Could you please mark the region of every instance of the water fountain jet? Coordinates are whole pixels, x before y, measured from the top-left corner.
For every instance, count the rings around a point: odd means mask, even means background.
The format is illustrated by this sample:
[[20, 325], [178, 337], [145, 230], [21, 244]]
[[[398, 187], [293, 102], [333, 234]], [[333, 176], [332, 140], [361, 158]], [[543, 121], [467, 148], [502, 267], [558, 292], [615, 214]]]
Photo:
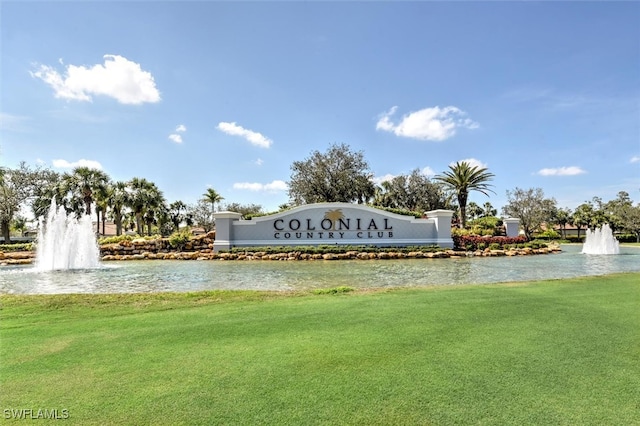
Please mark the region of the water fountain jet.
[[100, 266], [99, 250], [90, 215], [84, 215], [79, 219], [67, 214], [63, 206], [58, 207], [53, 199], [45, 221], [40, 220], [36, 255], [35, 270], [43, 271], [81, 269], [96, 268]]
[[619, 243], [613, 235], [613, 232], [608, 224], [605, 224], [601, 227], [594, 229], [596, 230], [587, 229], [586, 237], [582, 252], [584, 254], [619, 254]]

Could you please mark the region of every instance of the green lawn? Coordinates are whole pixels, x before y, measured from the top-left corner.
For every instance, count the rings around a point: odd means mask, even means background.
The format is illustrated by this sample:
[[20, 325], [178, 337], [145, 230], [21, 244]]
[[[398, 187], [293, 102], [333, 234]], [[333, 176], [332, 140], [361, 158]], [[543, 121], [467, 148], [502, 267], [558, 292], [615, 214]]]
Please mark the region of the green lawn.
[[68, 415], [67, 424], [368, 424], [484, 424], [621, 425], [640, 424], [640, 273], [529, 283], [373, 291], [321, 295], [294, 293], [223, 292], [141, 295], [1, 296], [0, 327], [0, 417], [10, 417], [13, 410], [55, 409]]

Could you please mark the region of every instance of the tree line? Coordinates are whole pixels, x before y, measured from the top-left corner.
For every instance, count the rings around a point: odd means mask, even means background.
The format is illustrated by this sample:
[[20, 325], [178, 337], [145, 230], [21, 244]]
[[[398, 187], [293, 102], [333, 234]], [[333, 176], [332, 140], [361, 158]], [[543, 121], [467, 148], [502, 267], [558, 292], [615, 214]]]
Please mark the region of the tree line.
[[[127, 181], [113, 181], [104, 171], [85, 167], [78, 167], [69, 172], [59, 173], [40, 166], [32, 167], [23, 162], [16, 169], [0, 169], [0, 226], [5, 243], [9, 241], [11, 228], [24, 228], [26, 221], [19, 213], [22, 207], [30, 208], [34, 217], [46, 217], [50, 208], [52, 200], [68, 214], [83, 215], [96, 215], [96, 232], [104, 234], [107, 219], [112, 220], [115, 225], [117, 235], [135, 231], [139, 235], [159, 233], [163, 235], [168, 235], [178, 230], [182, 224], [189, 226], [201, 226], [207, 231], [213, 229], [213, 215], [216, 204], [221, 202], [224, 198], [210, 187], [195, 205], [188, 205], [180, 200], [168, 203], [163, 193], [156, 184], [144, 178], [135, 177]], [[256, 210], [256, 206], [235, 206], [249, 211]]]
[[[29, 206], [35, 218], [45, 216], [53, 199], [69, 213], [96, 215], [96, 232], [104, 234], [105, 220], [110, 219], [115, 223], [117, 235], [134, 231], [140, 235], [156, 233], [167, 235], [180, 229], [182, 225], [203, 227], [206, 232], [214, 228], [213, 213], [225, 198], [212, 188], [208, 188], [195, 205], [189, 205], [179, 200], [168, 203], [162, 192], [154, 183], [137, 176], [128, 181], [112, 181], [104, 171], [79, 166], [71, 172], [61, 174], [40, 166], [30, 167], [23, 162], [16, 169], [0, 169], [0, 223], [5, 241], [9, 241], [11, 225], [25, 221], [17, 214], [23, 206]], [[353, 152], [347, 144], [332, 144], [324, 154], [314, 150], [308, 158], [292, 163], [288, 188], [289, 202], [280, 206], [280, 210], [306, 204], [322, 202], [338, 202], [357, 203], [420, 215], [430, 210], [443, 209], [455, 210], [454, 225], [462, 229], [470, 228], [468, 222], [484, 218], [496, 218], [497, 211], [488, 201], [482, 206], [468, 202], [469, 194], [474, 191], [490, 196], [494, 175], [486, 168], [460, 162], [450, 165], [449, 169], [431, 178], [416, 169], [407, 175], [400, 175], [376, 185], [371, 171], [362, 151]], [[537, 232], [556, 226], [563, 232], [570, 223], [580, 229], [593, 228], [608, 222], [613, 229], [635, 234], [640, 242], [640, 204], [634, 206], [628, 193], [620, 192], [615, 200], [605, 202], [597, 197], [573, 210], [558, 207], [554, 198], [546, 198], [541, 188], [515, 189], [507, 191], [508, 202], [502, 209], [502, 216], [520, 218], [523, 231], [529, 239]], [[251, 216], [265, 213], [260, 205], [231, 203], [224, 208]]]
[[[362, 152], [352, 152], [348, 146], [334, 144], [324, 153], [314, 151], [306, 160], [293, 162], [291, 180], [289, 184], [289, 194], [292, 205], [334, 201], [357, 203], [367, 203], [373, 206], [421, 212], [438, 209], [454, 210], [454, 225], [463, 230], [471, 228], [480, 222], [496, 224], [500, 222], [495, 208], [488, 201], [482, 206], [468, 201], [470, 193], [476, 191], [488, 197], [493, 193], [491, 182], [495, 176], [487, 168], [474, 166], [467, 162], [460, 162], [450, 165], [449, 169], [430, 179], [417, 169], [406, 175], [401, 175], [374, 185], [371, 172]], [[561, 230], [563, 238], [567, 225], [574, 225], [580, 230], [597, 227], [609, 222], [612, 229], [636, 235], [636, 239], [640, 242], [640, 204], [634, 206], [628, 192], [621, 191], [616, 199], [606, 202], [596, 198], [579, 206], [573, 211], [568, 208], [559, 208], [555, 199], [546, 197], [541, 188], [507, 190], [507, 203], [501, 210], [503, 217], [518, 217], [523, 231], [529, 240], [537, 233], [556, 226]]]

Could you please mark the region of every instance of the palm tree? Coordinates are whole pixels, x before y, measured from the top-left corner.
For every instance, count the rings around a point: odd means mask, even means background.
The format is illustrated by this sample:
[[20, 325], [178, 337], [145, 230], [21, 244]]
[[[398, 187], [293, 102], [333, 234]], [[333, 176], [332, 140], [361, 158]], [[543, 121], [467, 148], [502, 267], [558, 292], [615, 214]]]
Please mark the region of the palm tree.
[[212, 217], [215, 210], [215, 203], [217, 203], [221, 202], [224, 198], [216, 191], [212, 188], [208, 188], [206, 193], [202, 195], [204, 196], [203, 201], [211, 203], [212, 207], [211, 214], [212, 212]]
[[159, 197], [154, 197], [150, 199], [150, 203], [148, 204], [145, 212], [144, 219], [147, 225], [147, 235], [152, 236], [152, 225], [158, 224], [160, 229], [161, 227], [160, 219], [167, 216], [166, 209], [163, 196]]
[[393, 207], [393, 197], [391, 193], [392, 191], [392, 184], [390, 180], [385, 180], [380, 183], [380, 185], [375, 187], [374, 198], [373, 204], [377, 206], [388, 207]]
[[97, 222], [97, 232], [100, 233], [100, 224], [102, 224], [102, 235], [106, 234], [105, 233], [105, 229], [106, 215], [108, 207], [110, 203], [111, 185], [108, 181], [107, 184], [99, 187], [94, 193], [95, 211], [98, 219]]
[[128, 232], [132, 232], [136, 227], [136, 217], [134, 212], [132, 211], [127, 211], [127, 212], [123, 214], [123, 226], [124, 230]]
[[497, 215], [497, 209], [494, 208], [490, 202], [485, 202], [483, 205], [483, 211], [482, 215], [485, 217], [493, 217]]
[[82, 200], [85, 206], [85, 214], [91, 215], [91, 207], [96, 198], [97, 192], [102, 190], [107, 185], [109, 178], [105, 172], [87, 167], [78, 167], [73, 170], [72, 175], [68, 175], [70, 187], [69, 189], [73, 192], [75, 196]]
[[572, 222], [573, 218], [571, 210], [567, 208], [558, 209], [554, 212], [554, 216], [553, 221], [555, 224], [559, 225], [561, 232], [561, 236], [563, 239], [566, 238], [566, 226]]
[[[164, 197], [155, 184], [143, 178], [134, 178], [128, 183], [129, 191], [128, 204], [132, 209], [135, 215], [137, 231], [139, 235], [144, 235], [143, 224], [143, 218], [148, 209], [152, 211], [164, 203]], [[146, 219], [148, 225], [149, 223], [149, 214]], [[150, 225], [147, 231], [151, 232]]]
[[186, 218], [184, 213], [183, 215], [183, 211], [186, 211], [188, 207], [185, 203], [180, 200], [174, 202], [169, 205], [169, 211], [170, 219], [173, 225], [174, 231], [179, 231], [179, 226]]
[[475, 166], [471, 166], [469, 162], [463, 161], [449, 166], [450, 170], [445, 172], [441, 175], [435, 176], [434, 180], [438, 181], [453, 190], [456, 194], [460, 210], [461, 228], [466, 227], [466, 209], [468, 197], [470, 191], [478, 191], [488, 196], [488, 192], [494, 192], [488, 188], [492, 185], [486, 183], [493, 179], [494, 175], [486, 170], [488, 169]]
[[165, 197], [160, 189], [153, 183], [152, 183], [148, 193], [147, 206], [145, 216], [145, 220], [147, 224], [147, 235], [152, 235], [152, 224], [155, 224], [167, 209]]
[[573, 225], [577, 227], [578, 233], [578, 238], [580, 238], [580, 232], [583, 227], [589, 228], [595, 216], [593, 205], [589, 202], [582, 204], [575, 209], [573, 216]]
[[471, 203], [468, 203], [466, 211], [469, 217], [468, 219], [473, 220], [477, 219], [477, 218], [482, 216], [482, 214], [484, 211], [479, 205], [474, 202], [469, 202]]
[[125, 207], [129, 204], [129, 194], [127, 191], [127, 183], [122, 181], [117, 181], [111, 186], [109, 201], [115, 225], [116, 225], [116, 235], [122, 235], [122, 226], [124, 211]]

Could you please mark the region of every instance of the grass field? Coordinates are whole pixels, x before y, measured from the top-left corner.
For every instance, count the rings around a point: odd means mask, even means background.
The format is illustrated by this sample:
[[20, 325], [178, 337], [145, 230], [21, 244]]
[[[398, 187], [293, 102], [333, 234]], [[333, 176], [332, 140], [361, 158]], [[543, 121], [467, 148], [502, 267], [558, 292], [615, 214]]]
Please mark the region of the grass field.
[[56, 413], [68, 424], [364, 424], [368, 425], [447, 424], [640, 425], [640, 273], [555, 281], [440, 288], [383, 290], [320, 295], [307, 293], [209, 292], [182, 294], [24, 296], [0, 296], [0, 407], [3, 419]]

